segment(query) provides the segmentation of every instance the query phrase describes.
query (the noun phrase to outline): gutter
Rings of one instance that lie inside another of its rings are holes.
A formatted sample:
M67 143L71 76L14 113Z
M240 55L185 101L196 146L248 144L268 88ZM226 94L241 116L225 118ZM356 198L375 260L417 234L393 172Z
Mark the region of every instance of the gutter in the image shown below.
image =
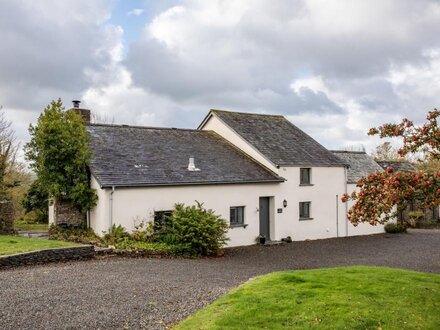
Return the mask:
M280 176L280 179L276 179L264 181L256 180L231 182L225 181L196 182L167 183L141 183L125 184L101 185L102 189L112 188L114 190L115 187L121 188L130 188L153 187L162 187L185 186L208 185L238 184L261 184L280 183L288 181Z
M111 233L113 222L113 195L115 191L115 186L112 186L112 190L110 191L109 200L109 233Z

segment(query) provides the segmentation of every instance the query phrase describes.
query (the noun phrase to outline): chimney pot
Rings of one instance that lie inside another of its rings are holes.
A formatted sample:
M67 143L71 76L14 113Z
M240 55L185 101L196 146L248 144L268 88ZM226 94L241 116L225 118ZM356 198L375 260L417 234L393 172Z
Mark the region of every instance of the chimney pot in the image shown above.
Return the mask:
M73 107L75 108L79 108L80 106L81 101L77 100L73 100L72 103L73 103Z

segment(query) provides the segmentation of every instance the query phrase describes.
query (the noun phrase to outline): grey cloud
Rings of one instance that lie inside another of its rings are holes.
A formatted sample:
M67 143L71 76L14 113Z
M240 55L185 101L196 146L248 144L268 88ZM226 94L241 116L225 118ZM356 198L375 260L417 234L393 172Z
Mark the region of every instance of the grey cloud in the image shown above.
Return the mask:
M224 28L192 20L190 3L181 18L188 14L187 25L197 25L191 38L198 40L193 47L182 52L152 37L147 28L145 36L130 48L125 64L132 74L135 84L153 92L161 94L177 101L200 100L221 103L231 107L237 106L258 107L285 113L309 111L342 112L341 106L336 105L326 94L304 90L301 96L285 90L295 77L300 77L303 68L328 80L335 80L340 90L350 92L365 107L385 111L398 107L399 101L390 84L383 79L392 64L401 65L408 63L421 64L428 61L421 50L440 47L440 32L439 15L435 14L435 8L440 9L438 3L431 1L416 2L412 1L387 2L383 5L371 1L369 17L371 21L359 26L354 22L354 28L331 33L333 27L330 20L328 27L317 26L313 16L304 1L283 1L275 3L259 2L246 11L235 25ZM276 97L260 99L257 95L259 90L275 91ZM333 14L335 26L349 14L342 10ZM218 100L219 95L226 99Z
M12 106L18 108L30 108L42 102L46 104L52 99L61 96L69 99L78 95L89 86L90 80L84 71L91 70L102 71L111 61L110 55L104 51L98 52L104 36L102 28L97 22L104 20L109 13L105 1L42 1L34 2L3 0L0 4L0 39L2 43L2 50L0 54L0 96L1 102L5 107Z
M143 87L156 93L174 97L175 99L182 100L209 93L215 93L221 91L233 91L239 89L244 85L248 86L253 84L251 80L245 72L246 60L241 58L229 59L225 62L221 61L214 55L216 47L214 45L212 50L213 54L202 59L196 57L183 60L176 54L169 50L163 43L151 38L145 38L133 45L130 49L125 64L129 68L134 80ZM231 76L231 71L235 73Z
M186 10L161 25L178 45L168 45L150 30L151 22L146 22L145 34L129 47L125 60L121 61L111 55L120 40L120 31L105 24L110 12L108 1L69 0L61 1L22 1L2 0L0 4L0 38L2 45L0 56L0 102L7 111L40 111L51 99L61 96L67 105L72 97L84 97L95 110L126 123L183 127L195 127L210 108L285 114L302 120L299 125L328 146L340 145L344 140L361 141L368 138L360 121L386 121L405 116L423 120L423 113L437 104L440 90L433 81L440 75L440 64L434 67L432 58L423 53L427 50L440 48L440 7L437 1L412 1L408 0L384 1L323 1L317 13L309 6L315 1L253 1L237 20L226 11L249 2L232 2L178 1ZM407 80L397 84L389 80L389 69L404 70L407 64L427 75L421 80L419 74L409 74ZM319 77L325 85L322 91L307 85L292 90L290 86L295 80L311 76ZM346 7L363 5L366 11L353 18ZM120 77L126 68L131 75L133 83ZM25 122L16 125L21 133L29 119ZM205 6L215 7L201 14L200 9ZM354 112L349 107L351 100L357 104ZM160 15L152 20L164 20ZM20 121L21 116L15 116L14 121ZM325 116L333 118L323 122Z

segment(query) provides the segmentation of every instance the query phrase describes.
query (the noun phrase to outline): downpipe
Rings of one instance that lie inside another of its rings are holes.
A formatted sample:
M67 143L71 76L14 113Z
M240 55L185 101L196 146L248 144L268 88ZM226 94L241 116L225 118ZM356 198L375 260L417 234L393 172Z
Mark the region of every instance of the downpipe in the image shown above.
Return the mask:
M336 235L337 233L336 237L339 237L339 195L336 195Z
M109 232L110 234L112 230L113 220L113 195L115 191L115 186L112 186L112 190L110 191L109 200Z
M348 237L348 202L346 202L344 203L345 207L345 223L346 235L344 236ZM348 178L348 172L347 167L344 167L345 185L345 194L349 193L348 192L348 182L347 184Z

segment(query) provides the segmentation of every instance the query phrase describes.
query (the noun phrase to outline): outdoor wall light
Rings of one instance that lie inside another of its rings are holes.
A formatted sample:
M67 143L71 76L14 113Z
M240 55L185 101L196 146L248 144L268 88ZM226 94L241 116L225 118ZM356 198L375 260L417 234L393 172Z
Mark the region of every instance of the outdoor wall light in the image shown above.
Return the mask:
M287 206L287 200L284 200L283 203L283 207L286 208Z

